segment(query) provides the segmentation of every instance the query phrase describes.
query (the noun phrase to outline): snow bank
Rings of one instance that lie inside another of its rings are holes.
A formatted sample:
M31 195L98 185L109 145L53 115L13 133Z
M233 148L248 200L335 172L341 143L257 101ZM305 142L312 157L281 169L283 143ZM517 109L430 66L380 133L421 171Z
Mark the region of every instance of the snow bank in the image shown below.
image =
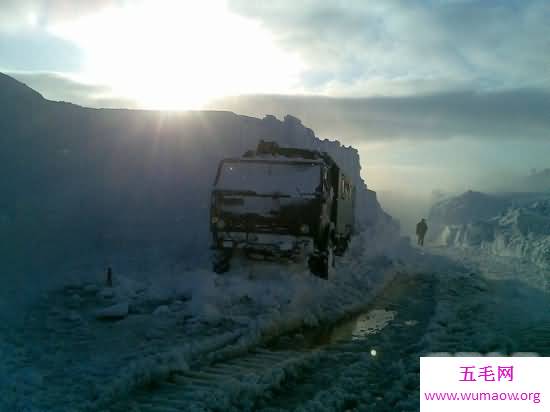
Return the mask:
M246 151L255 148L260 139L272 140L284 146L327 151L357 184L357 224L361 229L377 231L391 238L398 236L398 225L381 209L374 192L368 190L360 175L361 166L357 150L335 141L321 140L297 118L287 115L282 121L270 115L260 119L218 111L168 113L145 111L88 109L65 103L51 102L17 82L6 78L0 85L0 91L7 89L13 101L7 106L11 110L0 113L0 122L5 126L0 141L4 149L0 153L4 176L0 183L0 228L10 242L0 243L6 282L5 297L26 301L41 291L84 279L92 282L108 266L112 266L115 273L132 273L135 278L144 279L153 278L157 272L176 273L208 264L209 254L208 208L210 192L219 161L227 157L239 157Z
M494 216L506 209L509 205L508 199L494 196L479 192L471 191L467 191L461 195L449 198L436 203L430 210L429 219L432 224L439 224L443 225L456 224L466 224L474 221L486 219Z
M506 198L502 197L486 200L490 197L486 195L479 196L470 193L457 198L452 199L436 207L431 215L440 226L436 229L434 238L437 244L465 248L474 248L493 255L527 259L542 268L550 269L550 198L540 194L541 199L534 201L526 201L526 196L521 196L515 203L511 197ZM468 199L475 199L471 203Z
M59 379L87 376L73 388L72 399L83 399L85 385L101 403L139 386L167 376L172 371L189 367L199 357L219 358L242 352L270 337L304 327L330 322L361 309L400 269L389 258L371 259L381 253L397 258L406 247L399 237L399 226L381 208L373 191L361 180L359 152L336 141L321 140L295 117L257 119L226 112L164 113L141 111L87 109L68 104L49 102L28 93L41 104L11 104L9 116L0 112L0 120L7 126L0 139L6 150L0 151L0 161L4 167L4 179L0 180L0 226L8 242L0 243L3 267L0 310L20 313L23 317L41 319L31 326L13 319L10 325L15 342L28 341L23 350L33 352L32 342L54 336L50 350L34 363L45 370L57 368ZM337 275L326 282L309 274L304 263L294 266L236 261L233 270L223 277L202 268L209 266L208 206L211 187L219 161L226 157L237 157L256 146L259 139L273 140L284 146L328 151L357 186L356 220L362 233L353 240L349 251L338 263ZM51 401L67 396L64 384L35 394ZM105 270L110 265L113 269L113 286L105 287ZM62 351L55 345L74 343L78 349ZM115 322L100 322L95 317L120 318ZM31 317L19 307L24 304L34 311ZM24 363L10 366L10 370L21 368ZM43 307L32 306L43 299Z

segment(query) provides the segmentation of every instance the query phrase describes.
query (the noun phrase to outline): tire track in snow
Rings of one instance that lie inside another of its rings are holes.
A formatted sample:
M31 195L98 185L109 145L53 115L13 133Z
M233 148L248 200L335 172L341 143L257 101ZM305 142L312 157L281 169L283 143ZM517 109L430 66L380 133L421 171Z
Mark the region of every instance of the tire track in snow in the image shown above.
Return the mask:
M255 350L245 355L188 370L171 374L169 378L150 387L137 390L110 407L111 411L169 412L187 410L264 410L291 409L313 400L341 376L358 365L370 362L369 370L377 370L386 357L386 347L390 353L395 350L396 343L390 340L397 339L405 353L416 353L416 344L425 331L433 309L433 290L434 278L430 276L417 276L412 278L404 277L395 279L380 297L374 300L370 306L371 311L380 310L397 310L397 314L382 333L365 334L358 328L339 342L337 337L326 339L331 330L311 331L293 338L285 337L264 348ZM369 385L379 385L380 392L388 385L381 386L377 380L370 380ZM377 356L370 355L373 348L378 348ZM360 317L347 322L361 322ZM387 358L395 361L394 354ZM370 388L374 393L378 393L375 388Z
M382 332L364 336L358 339L347 340L327 346L324 350L332 355L311 370L310 374L294 381L290 380L274 397L263 399L258 410L269 412L281 410L352 410L360 406L369 410L412 410L398 404L406 397L403 392L407 393L416 388L417 384L416 366L410 367L418 364L418 354L421 349L420 343L425 334L435 310L435 296L434 292L437 279L427 274L413 277L398 278L371 304L371 310L396 310L395 317Z
M25 327L12 328L4 337L4 346L8 344L16 349L16 356L12 356L5 372L10 375L9 390L14 394L7 400L2 400L9 406L8 410L50 410L55 411L94 410L100 402L111 403L111 397L120 397L127 389L128 383L139 384L150 379L156 379L165 370L185 366L184 355L205 350L216 350L234 342L244 331L230 324L208 329L217 338L213 339L200 331L196 332L189 322L184 324L175 316L155 317L149 314L143 315L135 314L120 321L103 321L95 319L95 312L99 305L111 304L96 294L98 290L88 292L81 286L71 286L46 294L31 306L22 321ZM197 340L190 343L195 333Z
M270 312L269 307L260 305L245 313L253 322L243 324L227 316L211 322L189 315L193 313L187 300L155 300L155 294L149 296L143 286L124 278L110 290L99 284L85 284L71 285L46 293L29 307L24 320L19 321L6 337L6 351L13 347L17 356L10 356L6 376L17 375L10 387L18 388L8 405L24 405L17 409L32 409L59 410L61 404L68 410L105 411L106 406L143 386L163 382L177 370L185 371L198 362L202 365L240 355L264 342L271 337L293 332L304 325L317 325L320 321L333 322L346 314L359 312L380 290L382 285L398 271L389 260L386 265L343 258L338 268L342 273L349 271L344 278L338 277L329 283L309 277L304 281L297 276L294 293L299 295L304 289L315 291L303 301L279 300L279 311ZM128 300L130 312L126 318L115 321L97 320L95 314L97 309ZM170 312L158 317L152 312L161 305L170 305ZM284 372L302 363L303 356L298 354ZM278 276L271 282L280 287L281 280ZM252 286L253 281L244 284Z
M122 400L111 406L109 410L115 412L121 411L166 412L197 410L229 410L237 404L240 410L252 408L257 398L288 378L289 374L296 373L307 364L315 361L318 356L318 352L282 351L271 351L264 349L258 349L247 355L210 365L199 369L173 373L167 380L160 382L149 388L136 391L127 399Z

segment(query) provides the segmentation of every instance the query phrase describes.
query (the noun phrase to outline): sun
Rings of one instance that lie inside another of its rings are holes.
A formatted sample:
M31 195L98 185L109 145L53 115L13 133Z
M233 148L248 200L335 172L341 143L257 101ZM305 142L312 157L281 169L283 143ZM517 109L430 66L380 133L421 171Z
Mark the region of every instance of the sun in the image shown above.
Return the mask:
M272 35L257 22L230 12L223 0L203 1L144 1L122 8L112 8L51 29L54 33L76 43L82 50L84 57L83 68L80 76L90 82L100 82L109 86L115 94L132 99L145 108L181 110L200 108L213 98L232 95L263 93L295 93L304 64L298 56L282 50Z

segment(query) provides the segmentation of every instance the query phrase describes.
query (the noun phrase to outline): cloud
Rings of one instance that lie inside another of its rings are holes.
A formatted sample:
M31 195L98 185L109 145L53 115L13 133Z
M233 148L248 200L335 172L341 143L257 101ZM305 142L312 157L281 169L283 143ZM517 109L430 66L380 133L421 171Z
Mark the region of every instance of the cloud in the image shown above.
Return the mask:
M119 5L122 1L114 0L0 0L0 55L1 69L7 71L12 70L77 72L81 67L83 52L74 42L60 37L52 30L55 26L67 21L74 21L91 13L95 13L106 7Z
M343 98L308 96L245 96L225 98L212 102L210 108L231 110L241 114L256 116L271 114L279 116L291 114L299 118L309 127L313 128L318 135L329 138L340 138L347 143L370 142L402 139L425 140L439 140L457 137L492 140L550 139L550 92L532 89L516 89L518 90L488 92L460 91L426 95L359 98Z
M43 27L63 21L74 19L95 12L104 8L122 5L125 1L119 0L12 0L0 0L0 6L2 9L0 16L0 29L6 31L10 31L22 29L27 29L39 26Z
M494 90L510 88L542 87L550 88L550 49L550 3L542 0L483 1L407 0L328 2L306 0L298 3L294 1L260 2L245 0L229 0L234 11L259 20L273 32L284 47L297 52L309 63L309 70L304 73L303 80L311 92L335 95L401 95L419 92L453 91L468 88L478 90Z
M40 93L47 99L57 101L64 101L73 103L88 107L103 108L136 108L137 104L131 100L118 97L112 93L111 89L107 86L87 84L76 81L62 75L53 73L29 72L11 72L7 74L26 84Z
M331 2L314 0L261 2L250 0L227 0L231 11L259 22L285 51L279 55L266 51L265 40L251 50L242 47L254 41L237 42L236 50L245 50L252 61L266 62L277 73L282 72L284 56L291 56L301 64L291 64L290 74L284 77L284 88L277 83L272 87L263 87L261 92L287 93L299 92L339 97L398 96L450 93L471 90L486 92L514 89L550 89L550 3L545 0L519 0L497 1L473 0L356 0ZM138 42L126 20L121 27L122 15L131 20L131 10L147 4L143 10L164 11L176 6L176 10L196 9L198 5L184 6L178 1L80 0L0 0L2 11L0 15L0 59L12 65L3 69L78 72L78 62L95 63L93 72L106 69L101 81L114 71L112 65L102 66L120 55L122 63L130 61L128 50L137 49L137 60L144 64L153 65L161 59L141 59L143 45ZM167 19L164 13L139 13L138 33L144 33L143 27L159 27L145 32L143 44L152 45L150 53L172 47L173 39L195 39L185 50L197 46L199 52L219 48L212 56L223 56L228 47L219 49L220 35L225 37L218 23L211 31L200 21L213 21L218 2L203 6L211 19L191 19L213 36L213 47L200 47L205 38L195 28L186 36L170 36L171 28L195 27L184 21L191 13L167 13L174 19ZM68 36L62 29L79 18L92 14L105 18L99 11L108 8L116 9L113 34L100 24L92 24L88 34L77 24ZM234 80L237 74L248 80L259 74L255 90L227 91L216 87L211 94L259 92L257 84L277 77L254 70L248 76L243 58L230 60L236 69L228 75ZM87 55L85 60L63 42L76 44ZM113 53L109 46L118 41L127 53ZM115 81L121 83L131 71L125 67ZM228 76L227 63L223 71L210 79ZM54 52L49 60L45 43L51 44ZM67 69L58 68L67 61ZM238 31L232 27L226 34Z
M66 41L50 35L46 32L41 30L34 30L15 33L5 33L0 36L0 62L2 62L3 70L53 71L77 71L80 66L82 56L82 52L74 45Z

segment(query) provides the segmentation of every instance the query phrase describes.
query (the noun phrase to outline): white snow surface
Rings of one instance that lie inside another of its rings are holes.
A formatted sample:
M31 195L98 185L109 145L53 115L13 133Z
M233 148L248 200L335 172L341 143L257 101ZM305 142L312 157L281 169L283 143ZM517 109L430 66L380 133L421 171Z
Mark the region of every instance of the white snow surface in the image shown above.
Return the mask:
M364 339L345 341L329 348L292 354L281 363L262 363L237 379L231 380L222 386L210 385L202 395L203 409L187 409L197 410L260 411L267 412L293 410L308 411L324 410L329 411L352 409L355 405L359 410L418 410L418 357L445 352L450 355L468 352L511 354L539 347L543 354L548 353L547 336L550 331L549 302L546 294L535 288L523 286L519 282L530 269L529 265L516 260L502 271L498 261L474 260L475 256L461 256L454 250L432 250L409 257L409 264L403 268L409 275L399 274L394 279L402 298L393 300L385 293L376 305L391 309L380 333L375 333ZM247 356L242 356L244 349L250 347L238 339L235 343L210 353L213 360L240 353L242 357L228 363L247 366ZM162 406L163 392L162 385L160 390L147 395L148 403ZM338 311L342 304L333 305L338 295L323 296ZM228 285L244 274L239 271L232 274ZM239 306L250 304L250 299L245 297ZM295 392L294 383L305 390ZM354 341L363 349L358 353ZM259 363L251 356L251 365ZM442 253L446 256L436 256L431 252ZM373 262L373 268L384 266ZM371 302L371 295L366 293L367 301ZM428 273L429 268L438 273ZM315 300L307 302L310 307ZM536 327L537 333L530 332Z
M364 247L367 240L365 235L354 238L347 256L338 259L336 273L327 281L311 276L304 261L297 263L252 262L236 257L232 270L222 276L205 269L185 271L178 274L160 274L154 279L137 281L130 276L115 274L113 287L104 287L99 283L73 284L46 294L26 313L26 326L11 325L1 346L4 361L18 347L16 354L5 363L6 376L17 376L27 370L23 377L3 382L0 392L12 394L3 398L0 408L34 407L49 410L55 405L67 405L68 410L99 409L137 387L165 378L172 372L186 370L199 358L222 359L244 352L270 338L306 327L313 327L335 321L348 314L360 311L395 275L412 269L399 261L410 249L396 241L392 248L393 256L377 257ZM109 321L97 318L100 313L104 317L122 319ZM41 377L46 377L47 385L41 385ZM34 345L40 341L40 349Z
M550 269L550 199L542 199L520 206L511 206L500 213L489 218L471 216L469 223L459 224L445 224L436 236L435 243L462 248L470 248L478 252L504 257L513 257L528 260L543 269Z

